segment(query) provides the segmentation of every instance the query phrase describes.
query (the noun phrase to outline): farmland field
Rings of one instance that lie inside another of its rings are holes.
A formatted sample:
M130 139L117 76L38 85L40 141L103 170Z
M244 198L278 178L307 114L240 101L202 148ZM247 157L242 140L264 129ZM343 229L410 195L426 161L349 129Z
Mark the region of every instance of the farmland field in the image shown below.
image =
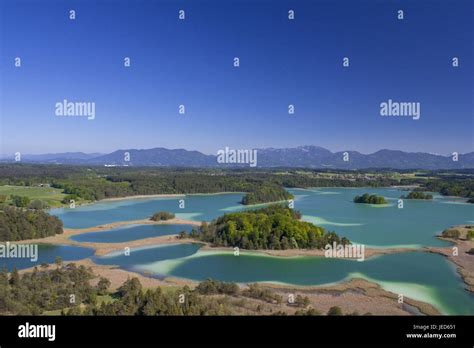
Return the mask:
M11 195L23 196L27 196L32 200L42 200L46 202L50 207L58 207L62 206L61 201L65 196L60 189L56 189L51 187L27 186L14 186L6 185L4 186L0 186L0 195L5 195L9 196L7 200L8 203Z

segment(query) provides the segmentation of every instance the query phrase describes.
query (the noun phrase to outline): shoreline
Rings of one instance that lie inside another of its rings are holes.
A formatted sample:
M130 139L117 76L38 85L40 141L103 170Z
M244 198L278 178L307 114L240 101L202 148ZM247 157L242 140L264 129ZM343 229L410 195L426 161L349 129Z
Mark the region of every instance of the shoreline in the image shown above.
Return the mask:
M326 251L323 249L287 249L283 250L261 249L250 250L248 249L240 249L240 253L251 253L283 258L300 257L324 257ZM397 248L365 248L364 257L364 261L373 257L388 254L408 252L424 251L426 249L424 248L395 247ZM231 247L214 247L205 242L200 242L206 245L200 249L204 251L223 251L232 252L235 250ZM357 261L357 257L342 257L336 259L345 259Z
M44 238L19 241L15 243L34 243L60 245L72 245L82 247L93 248L95 256L102 256L112 252L120 251L125 247L134 248L153 245L199 243L204 244L200 250L207 251L219 251L234 252L232 247L214 247L207 243L188 238L184 239L178 239L176 234L141 239L118 243L102 243L76 242L70 239L71 236L94 232L109 231L115 228L131 225L155 225L180 224L200 226L202 222L190 220L176 218L164 221L153 221L148 219L121 221L80 229L63 229L63 233ZM441 254L454 265L458 274L466 286L466 291L474 294L474 256L465 252L474 247L474 242L469 240L446 238L437 234L436 238L453 243L453 245L444 247L422 247L412 248L406 247L384 248L365 248L364 260L386 254L409 252L427 252ZM94 273L109 274L120 279L131 276L136 277L146 286L154 287L159 286L172 286L195 285L200 283L192 280L169 277L161 279L148 275L122 269L117 266L110 266L96 264L89 258L70 262L80 265L87 265L93 269ZM264 250L251 250L241 249L241 252L255 253L277 257L323 257L326 250L312 249ZM283 291L290 289L298 289L294 291L308 291L316 293L322 293L338 286L348 286L349 291L353 281L362 281L362 279L355 278L336 284L331 284L316 286L307 286L301 287L288 284L265 283L258 283L262 286ZM428 303L407 298L405 302L409 305L417 308L423 313L431 315L440 313L433 306ZM391 297L390 292L382 289L379 285L373 282L367 281L368 285L362 286L362 291L374 291L382 297ZM105 200L118 200L163 197L182 197L186 194L171 195L151 195L114 198ZM457 225L452 227L466 231L468 225ZM452 254L453 247L457 247L460 251L456 257ZM25 272L34 268L32 267L20 271ZM379 288L379 292L373 289L373 285ZM227 192L208 195L230 194Z
M192 225L198 227L202 224L200 222L175 218L164 221L155 221L147 219L139 220L117 222L83 229L63 229L63 233L43 238L24 240L14 243L38 244L67 245L90 248L94 249L95 255L100 256L110 252L121 250L125 247L135 248L138 247L152 245L188 243L192 240L191 239L181 240L177 238L178 234L173 234L146 238L116 243L79 242L70 239L70 237L89 233L100 232L106 232L116 228L132 225Z
M95 255L101 256L111 252L119 251L126 247L135 248L146 246L169 244L183 244L196 243L203 244L202 251L217 251L234 252L233 247L211 246L210 243L190 238L179 239L178 234L174 234L145 238L121 242L100 243L94 242L76 242L69 237L90 233L101 232L106 232L120 227L134 225L161 225L174 224L191 225L199 227L201 222L176 218L172 219L163 221L155 221L147 219L116 222L82 229L63 229L63 233L43 238L24 240L20 242L27 244L35 243L42 244L67 245L80 246L94 249ZM325 249L288 249L282 250L260 249L240 249L241 253L245 252L266 255L276 257L325 257ZM370 248L366 247L364 251L364 260L381 255L396 253L422 251L430 251L431 247L413 248L409 247L379 248ZM356 256L351 258L342 258L357 260Z
M269 307L268 316L278 311L283 311L292 316L297 308L291 306L285 301L289 294L307 296L310 300L310 306L320 311L324 314L333 306L340 306L346 315L356 311L361 315L368 313L379 315L440 315L441 313L431 304L405 297L404 304L398 304L398 294L385 290L379 284L360 278L353 278L339 283L316 286L301 286L263 282L257 283L259 287L273 291L284 299L281 304L268 303L264 302L263 305ZM90 268L96 277L90 281L94 287L102 276L109 279L111 283L109 291L116 291L126 280L134 277L138 278L144 289L160 287L180 287L187 286L193 289L201 282L192 280L173 277L168 277L161 279L110 265L98 265L89 258L70 262L80 266ZM238 298L257 303L262 305L261 301L240 295ZM33 268L19 270L20 274L31 272ZM239 284L239 288L248 288L248 284ZM56 264L49 264L49 269L55 269ZM262 315L259 310L258 315Z
M144 219L133 220L125 221L121 221L99 225L91 227L81 228L77 229L69 228L63 228L63 234L72 235L76 235L86 233L95 232L106 231L114 229L125 226L134 225L157 225L178 224L199 226L201 225L201 221L188 220L174 217L173 219L165 220L155 221L148 218Z
M176 198L190 196L199 196L197 195L206 196L232 194L240 194L244 195L248 192L229 191L229 192L199 193L183 193L165 194L133 195L118 197L106 198L94 201L77 202L76 207L92 205L103 202L110 202L126 200L137 200L141 199L145 200L149 199L170 198ZM294 188L282 187L287 191L292 189L297 190L304 190L337 189L377 189L381 188L394 189L404 191L420 187L418 183L417 185L405 185L383 186L357 186L345 187L341 186L307 187L292 187ZM259 203L248 205L241 204L244 206L256 206L270 204L274 204L282 202L286 202L289 200L282 200L280 201ZM63 209L68 207L68 204L63 204L56 207L52 207L49 209ZM437 192L438 195L449 198L454 198L463 199L466 197L456 196L444 196Z
M247 192L235 192L227 192L205 193L187 193L165 194L160 194L138 195L134 195L119 197L104 198L99 200L91 201L76 202L76 207L87 206L103 202L109 202L127 200L141 199L145 200L147 199L172 198L176 198L188 196L199 195L212 195L235 194L244 194ZM61 205L49 208L48 211L54 209L64 209L69 207L69 204L61 204Z
M123 200L142 199L146 199L151 198L149 199L158 198L172 198L188 196L199 195L211 195L234 194L243 194L246 192L218 192L214 193L190 193L168 194L162 194L140 195L136 195L120 197L106 198L96 201L94 202L118 201Z
M397 304L397 295L382 288L378 283L358 278L352 278L339 283L313 286L303 286L265 282L258 282L259 286L270 289L287 297L288 292L297 293L310 297L317 309L325 308L327 301L335 301L334 297L344 297L331 304L340 305L345 311L349 309L359 311L361 307L372 313L381 310L381 314L391 313L395 315L437 315L442 314L430 303L409 298L405 298L404 304ZM365 259L385 254L417 251L437 253L444 256L456 266L456 270L467 286L466 291L474 292L474 256L464 253L474 246L474 242L465 240L455 240L438 236L438 238L452 242L452 246L440 247L369 249L365 249ZM93 248L97 257L128 247L133 248L149 245L199 243L204 244L201 250L208 251L220 251L233 252L233 248L213 247L206 243L187 238L183 239L178 239L176 234L149 238L120 243L87 243L70 241L69 236L82 233L88 233L90 229L68 231L63 235L56 235L64 238L60 244L66 244ZM115 265L102 265L94 263L90 258L70 262L92 268L94 273L107 278L111 278L112 288L118 288L128 277L137 277L145 288L164 286L172 287L188 285L193 288L200 282L194 280L171 277L160 279L151 275L123 269ZM324 250L303 250L299 249L277 250L248 250L242 249L241 251L277 257L324 256ZM453 256L452 252L453 245L459 247L459 256ZM151 224L157 224L176 223L172 220L159 222L147 221ZM24 272L32 271L33 267L19 271ZM99 226L92 229L104 230L104 226ZM452 228L467 228L463 226L456 226ZM357 298L349 301L350 296ZM41 239L40 242L52 242ZM189 222L182 219L182 223ZM240 284L245 287L249 284Z
M94 249L96 255L105 255L106 253L121 250L125 247L135 248L144 246L168 244L180 244L197 243L205 245L200 250L207 251L219 251L234 252L233 247L211 246L210 243L190 238L178 239L178 234L173 234L139 239L115 243L77 242L68 237L89 233L100 232L106 232L120 227L134 225L165 225L169 224L178 225L191 225L199 227L202 222L177 218L163 221L155 221L148 219L122 221L80 229L63 229L63 233L43 238L24 240L18 242L29 244L33 243L44 244L69 245L88 247ZM459 264L459 260L451 254L452 248L461 245L460 251L460 255L464 254L469 255L464 252L474 247L474 242L470 241L464 241L447 238L437 235L436 238L450 242L452 245L444 247L422 246L424 247L399 247L377 248L364 247L364 260L381 255L408 252L429 252L441 254L460 267L465 268L463 263ZM320 257L325 256L325 249L287 249L283 250L261 249L249 250L251 249L240 249L241 252L246 252L260 254L277 257ZM471 272L472 282L468 283L474 291L474 259L467 272ZM464 228L464 225L457 225L451 228ZM357 260L356 256L342 259L350 259Z
M438 235L437 238L443 240L453 243L453 245L445 248L433 247L428 248L427 251L430 252L440 254L450 261L456 268L456 270L466 286L466 290L472 294L474 294L474 255L469 254L466 252L474 248L474 240L469 240L465 238L469 225L456 225L448 229L460 229L463 233L463 239L456 239L443 237L442 235ZM458 254L456 257L453 253L455 247L457 247Z
M31 243L35 242L44 244L69 245L92 248L95 256L103 256L107 254L123 250L127 247L131 249L147 246L157 246L166 244L170 245L194 243L198 243L203 245L200 250L205 251L217 252L221 251L230 252L235 251L230 247L213 247L208 243L189 238L179 239L177 234L154 237L119 243L102 243L76 242L70 239L69 236L90 232L91 228L82 230L70 230L61 235L27 241ZM474 241L453 239L437 236L437 238L451 242L454 245L443 247L401 248L365 248L365 260L387 254L410 252L426 252L435 253L443 256L452 263L465 285L465 290L472 294L474 290L474 256L465 252L474 247ZM95 271L109 272L110 269L115 269L118 273L129 276L139 276L143 284L152 284L149 286L170 286L195 285L199 283L190 279L185 279L170 277L159 279L152 275L148 275L123 269L117 266L95 264L90 258L72 262L79 263L88 261ZM241 249L242 253L251 253L276 257L324 257L325 250L315 249L260 250L251 250ZM308 289L316 291L322 291L337 284L331 284L316 286L297 286L289 284L280 284L268 282L258 283L272 288L284 289L288 288L299 289ZM427 303L410 299L420 311L432 313L434 307ZM171 224L176 223L175 219L157 222L148 220L148 224ZM457 225L451 228L463 229L467 231L466 225ZM459 251L458 256L452 254L453 247L457 247ZM91 229L98 231L105 230L103 226L98 226ZM428 304L433 309L426 310L419 309ZM186 220L179 221L184 224L190 223ZM352 280L347 280L339 284L346 284ZM356 261L356 258L347 258ZM372 283L379 287L377 283ZM197 226L199 223L194 222Z

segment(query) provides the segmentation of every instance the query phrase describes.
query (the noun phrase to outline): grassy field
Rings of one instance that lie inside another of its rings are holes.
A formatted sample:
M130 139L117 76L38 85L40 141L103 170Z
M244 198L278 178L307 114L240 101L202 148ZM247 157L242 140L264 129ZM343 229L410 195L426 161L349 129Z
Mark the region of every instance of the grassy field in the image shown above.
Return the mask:
M62 193L62 190L49 187L23 186L12 186L7 185L3 186L0 186L0 195L5 195L9 196L13 195L22 196L26 196L32 200L40 200L44 201L51 207L57 207L62 206L61 200L64 198L65 194ZM10 202L9 198L6 203Z
M99 306L103 303L108 303L116 301L117 300L110 295L98 295L97 298L97 306Z
M108 303L116 301L111 295L98 295L96 299L97 299L97 307L98 307L103 303ZM60 316L62 311L62 309L56 309L58 310L45 311L41 314L43 315L48 316Z

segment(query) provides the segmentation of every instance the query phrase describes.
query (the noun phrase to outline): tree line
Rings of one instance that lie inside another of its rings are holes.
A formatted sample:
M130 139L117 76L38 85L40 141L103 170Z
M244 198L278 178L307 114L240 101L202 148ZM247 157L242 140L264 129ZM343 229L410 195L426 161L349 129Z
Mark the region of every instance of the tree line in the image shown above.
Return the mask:
M63 224L60 219L41 210L24 209L15 207L5 206L0 209L0 241L18 241L28 239L42 238L63 233Z
M9 164L0 164L0 185L9 185L30 186L48 184L55 188L60 189L67 195L62 202L67 205L71 199L93 201L103 199L136 195L235 192L255 193L249 197L249 201L257 202L268 201L267 194L272 198L281 198L288 199L288 194L283 193L285 187L292 188L321 187L360 187L364 186L379 187L407 183L403 181L382 177L375 179L322 178L315 175L317 171L307 170L257 170L235 169L231 170L215 169L139 168L129 167L125 168L119 167L111 168L57 165Z
M474 198L474 182L471 171L456 173L448 175L443 172L428 172L410 177L400 177L396 175L399 171L366 170L353 171L331 170L331 177L321 176L317 173L330 173L326 170L292 169L277 168L273 169L248 169L172 168L116 167L112 168L83 166L19 164L0 164L0 185L12 185L29 186L47 184L62 190L67 196L63 201L68 204L70 199L95 201L106 198L122 197L132 195L234 192L256 193L249 196L249 201L260 203L269 199L284 197L275 193L277 187L281 190L285 188L334 187L386 187L396 185L421 185L424 190L438 192L443 195L450 195ZM370 178L365 173L378 174Z
M400 197L403 199L420 199L429 200L433 199L433 196L424 192L420 191L411 191L407 196L403 195Z
M426 191L438 192L442 195L447 196L458 196L468 198L474 198L474 180L472 179L460 178L462 179L452 178L447 179L439 180L430 180L423 185Z

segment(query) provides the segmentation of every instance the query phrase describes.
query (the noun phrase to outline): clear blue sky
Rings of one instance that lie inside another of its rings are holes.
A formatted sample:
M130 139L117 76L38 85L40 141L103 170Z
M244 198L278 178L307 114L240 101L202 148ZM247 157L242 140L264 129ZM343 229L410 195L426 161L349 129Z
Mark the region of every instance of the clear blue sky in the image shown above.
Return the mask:
M2 137L0 153L39 153L72 151L109 152L117 149L162 147L192 149L211 154L222 148L289 147L304 145L319 145L334 151L350 149L368 153L384 148L447 154L456 151L461 153L473 151L474 117L473 0L430 1L274 0L109 1L99 0L1 0ZM421 102L421 118L417 121L407 118L384 118L379 115L379 104L387 99ZM96 118L92 121L82 118L55 117L55 103L63 100L96 102ZM451 68L452 56L460 57L460 68ZM290 22L286 16L289 9L296 10L296 19ZM287 104L296 104L296 115L288 115ZM341 67L344 56L350 57L350 69ZM178 20L178 9L186 10L186 21ZM405 10L405 21L397 20L397 9ZM14 68L14 57L22 57L22 68ZM76 21L70 21L67 14L70 9L76 10ZM132 67L123 68L123 59L131 56ZM186 105L186 115L178 115L178 104ZM233 59L236 55L241 61L241 68L233 68Z

